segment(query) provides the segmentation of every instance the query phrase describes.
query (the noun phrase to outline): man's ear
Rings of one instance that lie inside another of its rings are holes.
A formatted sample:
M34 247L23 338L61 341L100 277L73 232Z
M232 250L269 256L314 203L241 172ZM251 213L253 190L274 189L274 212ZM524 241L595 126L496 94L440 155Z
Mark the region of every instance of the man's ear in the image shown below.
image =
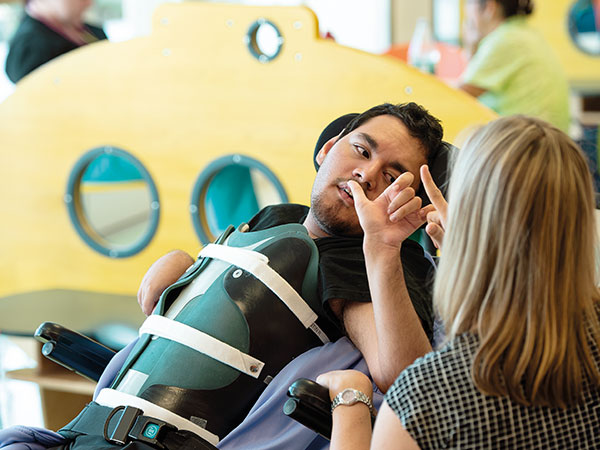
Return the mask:
M328 140L322 147L317 154L315 158L316 162L320 166L324 160L326 156L337 141L339 137L339 135Z

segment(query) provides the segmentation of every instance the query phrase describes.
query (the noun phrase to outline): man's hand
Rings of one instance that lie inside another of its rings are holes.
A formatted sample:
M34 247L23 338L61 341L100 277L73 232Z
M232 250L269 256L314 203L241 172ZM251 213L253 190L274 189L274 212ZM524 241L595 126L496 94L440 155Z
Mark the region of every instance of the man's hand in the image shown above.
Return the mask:
M378 196L375 200L371 201L367 198L362 188L357 182L350 180L348 185L352 192L355 207L360 223L365 235L365 241L374 242L388 246L397 247L425 222L426 212L421 210L421 199L415 196L415 192L411 185L415 177L409 172L405 172L400 176Z
M425 165L421 167L421 178L426 192L432 204L435 209L428 211L426 216L428 224L426 227L426 232L431 238L436 248L441 249L443 238L444 237L447 217L447 209L448 205L443 195L433 180L429 171L428 166Z
M416 359L432 349L406 288L400 250L403 242L425 222L427 213L435 209L432 205L421 209L421 201L411 186L415 176L407 172L399 177L373 201L369 200L358 183L349 180L348 185L352 192L355 207L364 235L363 247L372 303L348 302L343 307L342 319L348 336L365 357L372 379L381 391L385 392L403 369Z
M180 250L175 250L163 256L153 263L144 276L141 283L137 294L137 298L142 310L146 315L150 315L154 309L163 291L172 284L194 263L194 259L186 253Z

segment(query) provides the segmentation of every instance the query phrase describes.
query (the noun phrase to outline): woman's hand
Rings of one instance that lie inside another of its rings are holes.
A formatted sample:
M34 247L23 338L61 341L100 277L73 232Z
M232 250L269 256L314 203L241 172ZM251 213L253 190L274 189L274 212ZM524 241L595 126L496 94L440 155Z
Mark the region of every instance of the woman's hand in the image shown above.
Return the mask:
M370 398L372 398L373 392L372 382L366 375L361 372L354 370L338 370L325 373L318 376L316 382L328 388L329 390L331 400L333 400L339 393L345 389L350 388L358 390L364 393Z
M365 450L369 448L371 437L371 415L367 406L359 402L353 405L336 407L332 415L333 425L330 450ZM361 372L354 370L340 370L326 373L319 376L316 381L329 389L331 401L344 389L351 388L362 392L372 399L372 384L369 378Z
M443 195L433 180L429 171L428 166L425 165L421 167L421 179L426 192L432 204L435 209L428 211L426 217L428 224L426 227L426 232L431 238L436 248L441 249L443 239L445 232L447 216L447 211L448 205Z

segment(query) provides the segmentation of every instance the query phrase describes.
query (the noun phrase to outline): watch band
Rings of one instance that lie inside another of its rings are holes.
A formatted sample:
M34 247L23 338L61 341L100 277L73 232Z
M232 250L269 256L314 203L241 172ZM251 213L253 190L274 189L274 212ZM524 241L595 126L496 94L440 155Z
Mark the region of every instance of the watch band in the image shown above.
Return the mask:
M359 402L363 403L368 406L371 415L374 415L374 409L373 404L369 396L364 393L360 391L355 389L347 388L342 391L336 395L332 402L331 407L332 414L335 408L341 405L345 405L349 406L355 404Z

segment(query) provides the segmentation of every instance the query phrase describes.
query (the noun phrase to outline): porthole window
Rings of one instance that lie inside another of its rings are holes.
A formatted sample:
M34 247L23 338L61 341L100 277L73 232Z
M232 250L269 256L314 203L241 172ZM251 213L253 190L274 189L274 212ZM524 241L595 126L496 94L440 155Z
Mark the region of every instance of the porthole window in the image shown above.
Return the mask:
M139 160L126 151L112 147L107 146L89 150L76 162L70 174L64 199L72 222L77 232L88 245L100 253L110 257L127 257L136 254L148 245L155 233L159 217L159 203L157 190L151 176Z
M600 56L600 31L599 27L600 21L600 12L596 3L591 0L576 0L573 4L569 12L568 22L569 34L575 45L586 54L594 56Z
M262 163L252 158L241 155L228 155L219 158L210 163L199 175L194 186L191 199L190 211L194 228L200 240L204 244L210 243L230 225L237 226L242 223L249 221L259 210L268 205L287 202L288 198L284 188L276 176Z
M251 25L245 37L246 44L251 54L262 63L266 63L271 61L277 57L281 51L284 40L279 30L275 24L261 17Z

